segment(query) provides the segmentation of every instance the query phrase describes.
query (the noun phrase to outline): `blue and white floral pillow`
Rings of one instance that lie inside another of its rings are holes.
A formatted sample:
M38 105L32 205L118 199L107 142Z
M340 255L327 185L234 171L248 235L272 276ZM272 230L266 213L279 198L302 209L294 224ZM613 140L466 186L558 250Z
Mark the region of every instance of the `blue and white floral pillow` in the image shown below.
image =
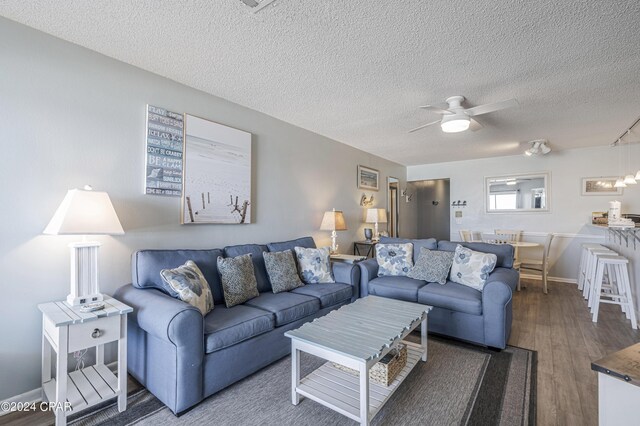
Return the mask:
M378 276L406 276L413 267L413 243L395 244L384 244L378 243L376 246L376 257L379 267L378 272Z
M457 245L454 255L453 264L451 269L450 278L451 281L482 291L489 275L495 268L497 261L497 257L495 254L479 252Z
M305 284L320 283L334 283L335 281L332 274L329 257L330 251L329 247L319 248L312 248L294 247L302 280Z

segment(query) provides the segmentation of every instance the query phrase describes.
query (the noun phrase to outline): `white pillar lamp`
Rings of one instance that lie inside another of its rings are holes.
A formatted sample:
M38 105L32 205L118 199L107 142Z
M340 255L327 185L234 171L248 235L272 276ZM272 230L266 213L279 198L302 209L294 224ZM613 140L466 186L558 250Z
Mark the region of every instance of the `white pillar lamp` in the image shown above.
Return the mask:
M366 218L366 223L374 223L374 239L378 240L380 235L379 232L379 228L378 223L387 223L387 217L385 209L375 208L368 208Z
M51 235L122 235L124 232L107 192L93 191L90 186L85 186L85 190L75 189L69 190L43 233ZM67 297L67 302L73 306L89 303L103 301L103 296L99 291L98 270L98 250L101 243L87 241L83 237L83 241L69 244L71 255L70 293Z
M323 219L319 230L331 231L331 237L332 241L331 248L331 253L336 253L338 250L338 244L336 243L337 235L337 231L342 231L347 230L345 221L344 216L342 211L336 211L335 208L332 211L328 211L324 213Z

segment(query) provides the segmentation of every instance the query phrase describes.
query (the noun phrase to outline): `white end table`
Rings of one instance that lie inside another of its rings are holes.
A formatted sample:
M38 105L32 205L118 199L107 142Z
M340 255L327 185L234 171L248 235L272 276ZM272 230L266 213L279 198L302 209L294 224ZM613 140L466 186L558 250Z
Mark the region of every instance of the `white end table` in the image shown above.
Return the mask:
M108 296L104 296L105 309L88 313L81 313L79 307L72 307L64 301L39 304L38 308L43 314L42 361L42 379L43 401L55 402L54 410L56 426L65 425L67 416L114 397L118 397L118 409L121 413L126 409L127 399L127 357L126 353L127 331L127 314L134 309ZM96 347L96 364L67 373L67 357L69 353L83 350L92 347ZM118 341L118 368L116 377L104 364L104 344ZM52 378L51 369L51 360L52 350L56 352L56 378Z

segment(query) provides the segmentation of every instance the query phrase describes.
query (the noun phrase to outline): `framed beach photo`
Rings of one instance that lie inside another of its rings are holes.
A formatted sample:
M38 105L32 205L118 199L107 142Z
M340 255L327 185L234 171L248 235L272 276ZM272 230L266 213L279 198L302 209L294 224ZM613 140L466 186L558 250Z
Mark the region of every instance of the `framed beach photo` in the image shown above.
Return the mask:
M379 191L379 171L371 168L360 165L358 165L357 170L358 188Z
M184 113L183 182L181 220L181 224L242 224L251 223L251 152L252 134L247 132Z
M582 196L615 195L622 195L622 188L613 187L618 177L592 177L588 178L582 178Z

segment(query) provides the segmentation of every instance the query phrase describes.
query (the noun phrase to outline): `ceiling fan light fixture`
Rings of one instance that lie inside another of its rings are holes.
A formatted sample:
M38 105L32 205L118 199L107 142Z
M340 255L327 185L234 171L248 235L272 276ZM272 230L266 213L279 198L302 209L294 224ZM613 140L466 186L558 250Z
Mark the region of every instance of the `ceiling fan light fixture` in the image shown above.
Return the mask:
M635 180L638 181L640 181L640 169L639 169L635 176Z
M465 131L470 128L470 119L468 116L461 114L456 114L448 116L445 115L442 119L441 124L441 128L443 132L448 133L456 133L460 132Z
M627 175L626 175L623 181L624 184L629 185L633 185L637 184L636 180L633 174L629 174Z
M623 188L627 187L627 186L622 178L618 178L615 183L614 186L614 188Z
M526 156L545 155L551 152L551 148L547 145L548 141L546 140L534 140L529 142L531 147L524 152Z

